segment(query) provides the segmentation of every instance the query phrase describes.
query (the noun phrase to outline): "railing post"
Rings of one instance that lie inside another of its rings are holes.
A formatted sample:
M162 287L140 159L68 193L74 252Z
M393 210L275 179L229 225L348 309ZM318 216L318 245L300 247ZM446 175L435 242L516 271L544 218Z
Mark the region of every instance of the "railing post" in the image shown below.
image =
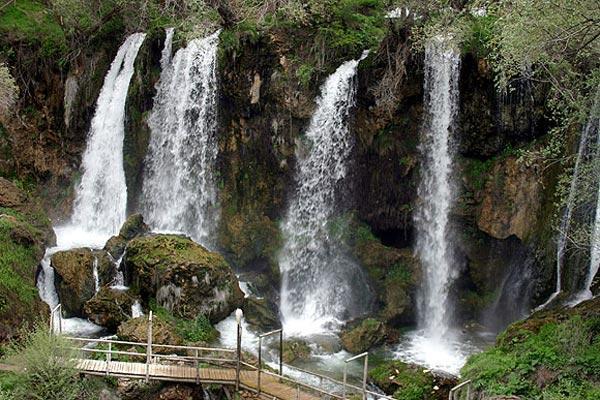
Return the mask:
M111 353L112 351L112 342L109 341L108 344L108 351L106 357L106 375L109 375L110 369L110 364L112 357Z
M235 314L237 325L237 348L236 383L236 392L240 391L239 390L240 382L240 377L241 355L241 341L242 327L241 323L243 315L242 309L237 308Z
M200 384L200 380L199 355L198 349L195 349L195 358L196 376L196 384Z
M258 360L257 381L258 393L259 397L261 393L261 379L262 359L262 338L260 335L259 337L258 359Z
M345 400L346 398L346 392L347 374L347 360L344 364L343 377L343 385L342 398Z
M283 329L281 329L279 333L279 375L282 376L283 376L282 370L283 362Z
M62 335L62 304L59 304L58 307L58 312L59 330L59 335Z
M363 380L363 400L367 400L367 386L368 366L368 353L367 353L364 359L364 363Z
M153 314L151 310L149 313L148 321L147 334L147 347L146 370L146 376L145 381L148 382L149 380L149 367L151 362L152 352L152 338L153 330L152 332Z

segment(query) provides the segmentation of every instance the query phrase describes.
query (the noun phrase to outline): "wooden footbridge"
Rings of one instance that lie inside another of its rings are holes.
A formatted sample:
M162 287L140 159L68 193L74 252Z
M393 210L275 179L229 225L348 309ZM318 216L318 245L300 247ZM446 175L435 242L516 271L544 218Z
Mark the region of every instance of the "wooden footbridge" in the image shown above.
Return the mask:
M241 315L238 316L237 348L201 347L152 343L152 312L148 317L147 343L116 340L109 338L84 338L63 336L72 344L69 357L73 359L78 370L83 374L121 378L202 384L219 384L239 390L243 389L256 393L259 398L267 400L275 399L286 400L322 400L369 399L394 400L393 397L384 395L369 389L367 385L368 353L363 353L346 360L344 369L343 382L330 377L283 364L282 359L282 349L283 333L281 329L259 335L258 358L246 362L241 348ZM262 362L262 344L264 338L275 335L279 337L279 360L278 371L268 367ZM362 387L347 382L346 366L354 360L361 360L363 364ZM52 331L62 335L61 311L59 305L51 313L50 324ZM465 399L459 394L462 389L470 390L470 382L465 382L452 390L450 400ZM470 398L468 391L466 399Z
M368 352L347 360L346 364L357 359L362 359L364 363L364 378L361 387L347 382L347 375L345 370L343 381L283 364L282 359L282 349L283 331L279 329L259 336L258 359L247 361L241 349L241 325L238 323L238 349L210 347L184 346L152 343L152 312L148 317L147 343L117 340L110 338L86 338L63 336L73 345L68 349L74 352L70 355L81 374L122 378L203 384L216 384L243 389L256 393L261 399L302 400L333 399L340 400L352 398L393 400L393 398L368 389L366 377L368 362ZM268 367L262 360L262 343L264 338L275 335L279 337L279 367L278 371ZM62 334L61 311L59 305L51 312L50 325L55 333Z

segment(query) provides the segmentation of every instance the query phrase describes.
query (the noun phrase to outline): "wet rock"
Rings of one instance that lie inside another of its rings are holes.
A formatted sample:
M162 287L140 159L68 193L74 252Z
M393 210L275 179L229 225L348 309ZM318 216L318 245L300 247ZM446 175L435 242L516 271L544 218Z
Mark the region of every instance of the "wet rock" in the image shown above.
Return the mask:
M131 214L123 224L118 235L111 237L104 246L104 249L112 256L114 260L118 260L124 254L128 241L136 237L147 234L150 230L148 226L144 222L142 214Z
M156 400L200 400L204 398L203 394L202 387L196 385L192 386L183 384L176 384L174 385L169 385L161 389L156 395L153 399Z
M311 355L311 350L307 342L299 339L294 339L290 340L285 340L283 344L283 354L282 358L284 363L292 363L296 361L301 361L309 359Z
M187 237L176 235L152 235L133 239L129 242L127 252L123 262L126 270L131 274L133 286L138 289L144 300L155 298L158 304L171 312L178 317L192 319L201 314L207 316L213 324L218 322L242 305L244 296L233 271L221 255L209 251Z
M383 344L386 338L386 330L383 322L370 318L364 320L358 325L351 329L342 333L341 340L343 348L348 351L356 354L364 352L377 345Z
M276 313L273 309L272 305L264 298L259 299L252 297L244 298L244 303L242 307L244 313L244 317L246 321L260 332L264 332L281 327L281 324Z
M146 316L130 319L124 322L118 327L117 334L119 338L126 341L146 343L148 338L148 317ZM183 344L183 340L175 331L174 327L159 317L155 316L152 323L152 339L153 343L160 344L179 345ZM159 349L154 350L157 352L166 351L165 349Z
M111 289L107 287L102 287L99 292L95 294L93 298L87 301L84 306L84 312L91 321L112 331L116 330L120 324L132 317L131 307L135 300L127 291Z
M369 378L373 383L387 394L399 399L409 398L420 399L448 399L450 389L456 385L458 381L457 377L441 372L429 370L421 366L413 364L409 364L396 360L391 361L386 361L369 372Z
M537 218L540 209L542 189L537 169L520 163L516 157L508 157L495 165L492 170L490 176L487 180L477 218L477 225L481 230L498 239L505 239L513 235L525 241L536 226Z
M81 317L85 316L83 309L85 303L93 297L95 293L95 280L93 274L94 253L89 249L85 248L60 251L54 254L51 259L51 264L55 272L54 276L57 293L64 312L66 317L76 316Z

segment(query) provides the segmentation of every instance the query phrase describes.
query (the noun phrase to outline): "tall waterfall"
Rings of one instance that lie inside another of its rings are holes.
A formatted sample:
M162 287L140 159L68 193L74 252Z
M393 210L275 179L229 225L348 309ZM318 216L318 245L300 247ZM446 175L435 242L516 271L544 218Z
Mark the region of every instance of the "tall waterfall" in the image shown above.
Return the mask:
M562 273L570 228L574 210L578 197L582 170L586 162L586 158L589 157L591 137L598 124L598 109L600 106L600 91L599 89L590 116L582 131L572 177L570 184L568 198L561 219L558 235L556 257L556 285L555 290L550 296L545 303L536 308L538 310L544 308L552 302L562 291ZM600 227L595 223L591 237L590 272L599 260L597 252L598 243L595 239L600 232ZM575 304L586 298L589 288L585 288L582 292L576 295L573 304ZM588 279L591 287L592 275L591 279ZM595 217L598 218L598 212Z
M282 277L281 300L281 311L286 332L293 334L308 334L329 329L339 320L359 311L367 302L363 296L367 293L367 284L358 265L342 252L337 244L339 240L329 231L336 209L336 195L339 184L347 173L347 162L353 146L347 123L350 111L354 105L356 89L355 80L359 60L352 60L343 64L329 77L321 88L321 94L317 101L317 106L302 142L297 148L296 187L289 205L282 229L285 242L279 258ZM353 284L361 292L353 292Z
M597 170L600 166L600 88L598 88L595 100L582 135L586 137L586 140L590 140L593 133L597 133L592 166L594 173L594 178L598 186L595 210L595 215L590 240L590 258L589 267L585 279L583 287L580 292L575 295L572 304L577 304L582 301L592 297L591 287L595 276L600 268L600 171Z
M178 50L173 59L162 72L149 122L151 134L148 152L145 162L145 172L141 207L150 226L155 230L184 232L203 244L208 245L210 234L218 216L214 170L218 151L216 135L216 121L217 79L216 68L219 31L205 38L190 41L187 47Z
M449 241L449 215L453 200L453 189L451 184L453 163L452 159L451 136L458 109L460 54L453 49L449 39L437 37L427 43L425 54L425 75L424 92L425 116L422 141L420 148L422 157L421 178L418 193L421 202L415 216L417 231L416 252L424 268L424 286L420 294L419 322L428 338L443 339L449 331L449 287L455 277L452 264L452 247Z
M105 78L97 103L82 162L83 176L77 189L72 224L86 231L93 231L109 235L118 231L126 216L126 206L127 192L123 162L123 149L125 106L130 81L134 71L134 61L145 37L145 33L135 33L128 37L121 46Z

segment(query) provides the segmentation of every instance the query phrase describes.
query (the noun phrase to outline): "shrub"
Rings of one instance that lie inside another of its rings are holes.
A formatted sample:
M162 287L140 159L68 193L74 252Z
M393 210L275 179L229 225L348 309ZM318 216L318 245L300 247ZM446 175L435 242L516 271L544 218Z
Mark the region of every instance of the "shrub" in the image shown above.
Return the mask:
M62 337L51 334L45 325L40 324L33 330L22 335L20 341L9 344L5 361L17 367L16 378L18 383L11 394L15 399L32 400L77 400L84 389L79 379L74 359L75 353L69 349L70 344Z

